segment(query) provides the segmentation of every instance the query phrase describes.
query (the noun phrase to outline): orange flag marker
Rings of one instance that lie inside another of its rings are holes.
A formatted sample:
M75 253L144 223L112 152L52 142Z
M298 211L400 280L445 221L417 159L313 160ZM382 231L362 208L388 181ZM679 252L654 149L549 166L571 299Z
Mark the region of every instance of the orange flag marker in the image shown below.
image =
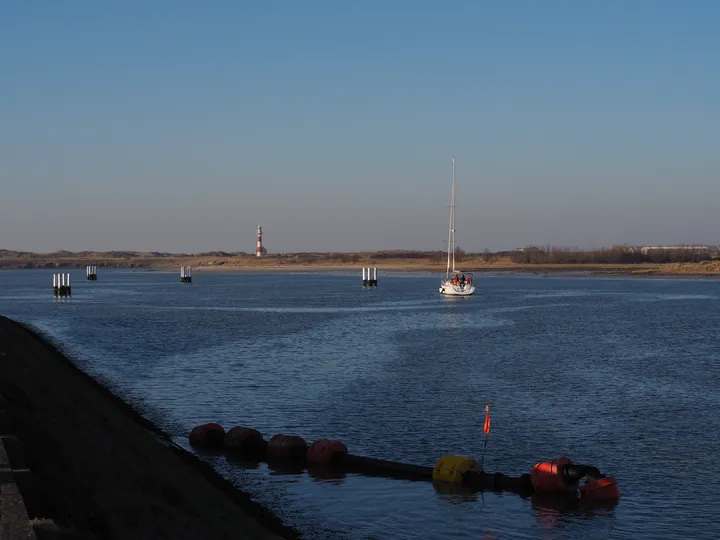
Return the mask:
M484 429L485 439L483 449L482 457L480 466L481 470L483 466L486 447L491 425L489 410L490 410L490 404L486 404L485 409L486 413L484 425Z

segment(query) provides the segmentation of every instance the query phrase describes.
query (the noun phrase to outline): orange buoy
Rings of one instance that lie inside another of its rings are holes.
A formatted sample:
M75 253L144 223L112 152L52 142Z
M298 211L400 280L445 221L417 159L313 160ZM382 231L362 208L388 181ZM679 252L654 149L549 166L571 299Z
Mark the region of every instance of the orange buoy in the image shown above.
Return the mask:
M269 458L280 459L301 459L305 457L307 452L307 446L306 442L302 437L282 434L276 434L268 441L267 452Z
M580 497L586 500L611 500L620 498L621 493L614 477L610 476L605 476L594 481L586 483L580 486Z
M538 463L532 468L531 475L531 479L533 487L536 491L543 492L567 492L576 489L576 482L569 482L565 472L565 466L574 464L571 459L564 457L560 457L547 462Z
M199 448L218 448L222 447L224 440L226 434L224 428L220 425L216 423L207 423L193 428L189 436L189 441L191 446Z
M309 447L307 451L307 459L308 463L320 465L330 465L336 456L344 456L348 454L347 448L342 442L337 440L320 439L313 442Z
M261 451L264 446L263 436L259 431L251 428L237 426L230 429L224 437L224 444L227 450L232 451L244 452L248 453Z

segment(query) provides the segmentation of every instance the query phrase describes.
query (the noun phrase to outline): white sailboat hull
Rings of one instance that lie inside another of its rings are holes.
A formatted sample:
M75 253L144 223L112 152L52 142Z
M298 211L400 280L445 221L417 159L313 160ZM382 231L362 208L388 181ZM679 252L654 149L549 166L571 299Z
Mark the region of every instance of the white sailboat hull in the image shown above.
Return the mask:
M459 285L455 285L449 281L442 281L439 289L440 293L445 296L469 296L473 294L475 290L474 284Z

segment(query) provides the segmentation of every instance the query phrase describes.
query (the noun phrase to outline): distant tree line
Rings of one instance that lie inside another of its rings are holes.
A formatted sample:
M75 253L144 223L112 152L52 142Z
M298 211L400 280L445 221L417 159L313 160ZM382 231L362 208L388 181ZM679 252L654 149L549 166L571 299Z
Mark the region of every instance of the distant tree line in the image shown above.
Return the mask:
M638 249L623 247L617 247L592 250L579 250L553 247L547 248L530 247L510 253L511 260L516 263L523 264L610 264L673 263L700 262L713 259L712 253L708 251L680 249L659 249L649 250L644 252Z
M698 263L718 257L717 248L691 247L641 249L625 246L616 246L594 250L549 246L539 247L531 246L520 250L468 252L459 247L455 247L455 262L470 264L481 260L487 263L510 260L515 263L537 265L564 264L585 264ZM193 254L175 254L160 252L74 252L60 251L49 254L40 254L0 249L0 260L27 267L45 266L50 267L61 267L74 264L73 259L93 260L108 259L101 263L106 266L117 265L117 260L121 259L123 264L129 264L128 260L138 261L139 266L147 258L195 257L240 258L255 258L255 253L215 251ZM281 263L287 262L318 263L326 262L357 263L367 260L371 263L396 260L409 260L428 261L434 264L444 264L448 251L392 250L347 253L339 252L309 252L268 254L267 258L274 259Z

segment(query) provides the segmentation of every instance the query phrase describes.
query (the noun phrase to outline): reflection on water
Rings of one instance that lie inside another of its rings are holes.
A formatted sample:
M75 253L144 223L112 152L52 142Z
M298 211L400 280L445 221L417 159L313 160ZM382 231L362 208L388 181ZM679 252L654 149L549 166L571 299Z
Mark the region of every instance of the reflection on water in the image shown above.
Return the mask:
M720 449L720 366L720 285L713 281L551 278L524 276L480 276L476 296L448 302L437 293L437 276L383 275L377 289L362 289L357 274L271 275L256 274L196 274L192 285L180 285L174 273L103 271L98 282L74 280L73 297L55 301L48 287L53 271L2 271L1 312L27 322L56 338L89 372L109 378L124 393L149 405L148 413L160 415L180 446L193 425L209 421L257 428L268 438L277 433L299 434L307 440L336 437L346 443L351 453L430 466L442 455L480 456L484 403L495 403L485 467L514 475L528 472L535 462L565 455L616 476L624 495L616 508L589 507L576 501L523 498L511 493L470 492L424 482L302 470L210 453L202 458L312 538L628 538L714 538L720 495L707 484L720 470L715 457Z
M458 504L468 502L477 502L479 491L463 485L446 482L433 481L432 485L436 493L444 497L444 499L452 504Z

